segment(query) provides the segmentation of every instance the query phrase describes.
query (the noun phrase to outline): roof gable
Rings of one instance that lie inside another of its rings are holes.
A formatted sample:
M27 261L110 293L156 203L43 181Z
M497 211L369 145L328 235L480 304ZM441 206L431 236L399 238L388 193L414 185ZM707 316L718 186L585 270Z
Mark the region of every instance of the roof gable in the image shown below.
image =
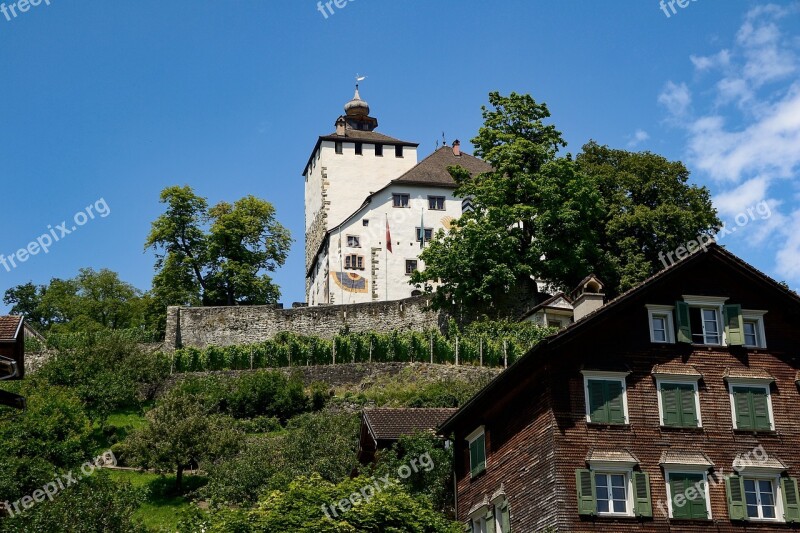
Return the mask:
M443 422L458 410L457 409L447 408L373 408L363 410L363 421L367 425L372 436L377 440L397 440L400 436L410 435L420 431L433 431Z
M467 170L473 176L483 173L492 171L491 165L476 157L462 152L457 157L450 146L442 146L414 167L393 181L392 183L442 186L455 188L457 185L447 168L454 166L460 166Z
M0 342L12 342L18 340L22 333L23 316L0 316Z

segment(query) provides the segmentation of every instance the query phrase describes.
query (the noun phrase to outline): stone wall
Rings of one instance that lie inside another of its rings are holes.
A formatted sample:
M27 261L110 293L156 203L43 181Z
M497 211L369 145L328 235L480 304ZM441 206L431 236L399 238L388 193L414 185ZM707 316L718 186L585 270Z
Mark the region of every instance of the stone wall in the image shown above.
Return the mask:
M354 332L368 331L389 332L396 330L409 330L442 329L445 321L442 315L429 309L427 296L397 301L333 306L308 307L282 310L272 306L200 307L172 307L168 308L165 343L165 348L222 346L248 344L269 340L279 333L288 332L331 339L345 327Z

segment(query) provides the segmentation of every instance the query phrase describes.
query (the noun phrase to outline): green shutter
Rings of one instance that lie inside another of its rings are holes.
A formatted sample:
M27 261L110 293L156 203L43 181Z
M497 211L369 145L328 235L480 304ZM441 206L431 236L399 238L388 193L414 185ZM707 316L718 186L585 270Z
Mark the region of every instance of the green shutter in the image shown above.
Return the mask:
M664 425L673 427L681 425L679 406L679 391L676 384L662 384L661 387L663 414Z
M634 506L634 512L636 516L643 517L653 517L653 510L650 489L649 475L644 472L633 472L633 478L635 499Z
M677 340L681 343L692 343L692 335L690 321L689 305L685 302L681 301L676 302L675 310L677 330Z
M744 346L744 326L742 314L742 310L740 305L724 305L725 325L725 332L729 346Z
M800 495L798 492L798 481L794 478L782 478L781 481L782 495L784 507L784 517L786 522L795 523L800 522Z
M681 425L684 427L697 427L698 423L698 417L696 412L695 391L694 385L690 384L681 384L677 386L680 398Z
M494 516L494 507L490 506L485 517L486 525L486 533L495 533L496 529L495 521Z
M704 478L702 474L693 474L687 477L687 488L694 487L696 494L694 498L690 500L690 514L693 519L708 519L708 513L707 504L704 492L705 488L702 482Z
M614 424L625 424L625 420L623 394L623 385L620 381L614 380L605 381L605 385L608 414L608 422Z
M607 409L604 382L600 380L595 380L589 379L587 385L588 389L590 421L594 423L605 423L609 422Z
M474 477L477 473L477 469L478 461L476 441L472 441L469 445L470 457L470 464L471 476Z
M735 410L737 429L754 429L753 413L752 413L750 397L750 389L746 387L733 387L732 390L733 399Z
M758 430L772 430L769 414L769 410L768 395L766 390L761 388L751 388L750 394L752 405L754 428Z
M486 454L485 437L485 433L477 438L478 446L478 464L480 473L486 469Z
M580 515L596 515L597 508L596 497L596 488L594 476L590 470L582 469L576 470L576 481L578 501L578 510Z
M691 517L690 511L691 511L689 503L685 500L686 485L686 481L682 475L675 474L669 476L669 483L672 501L672 517L678 519L686 519ZM677 505L675 500L677 495L684 495L683 504L682 506Z
M485 434L482 434L470 443L470 456L471 476L474 477L485 470L486 455L485 454Z
M729 476L725 479L727 496L729 516L730 520L735 521L748 519L746 511L745 494L743 482L743 478L739 476Z
M509 504L506 500L503 504L500 509L501 525L502 529L502 533L511 533L510 518L510 509Z

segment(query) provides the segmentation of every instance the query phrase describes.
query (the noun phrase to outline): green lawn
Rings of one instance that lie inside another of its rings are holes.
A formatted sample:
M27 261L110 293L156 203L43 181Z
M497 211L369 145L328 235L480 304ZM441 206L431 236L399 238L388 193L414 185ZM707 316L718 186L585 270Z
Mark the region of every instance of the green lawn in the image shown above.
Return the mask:
M111 478L120 482L128 482L134 486L144 488L147 492L146 501L134 515L134 519L140 520L149 528L157 532L170 532L175 531L182 512L190 507L190 503L185 495L198 489L206 483L206 477L185 475L183 495L176 494L175 487L175 475L162 476L157 474L118 470L107 470Z

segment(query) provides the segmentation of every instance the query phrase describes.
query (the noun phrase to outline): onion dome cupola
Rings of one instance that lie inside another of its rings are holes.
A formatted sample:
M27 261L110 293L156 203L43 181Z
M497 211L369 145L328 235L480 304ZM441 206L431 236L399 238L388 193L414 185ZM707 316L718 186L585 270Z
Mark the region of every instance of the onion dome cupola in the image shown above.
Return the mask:
M377 128L378 122L376 118L369 116L370 109L368 103L361 98L359 90L359 85L357 84L353 99L346 103L344 108L345 114L337 119L336 125L337 127L337 134L341 135L345 134L346 129L351 129L365 131L372 131Z

